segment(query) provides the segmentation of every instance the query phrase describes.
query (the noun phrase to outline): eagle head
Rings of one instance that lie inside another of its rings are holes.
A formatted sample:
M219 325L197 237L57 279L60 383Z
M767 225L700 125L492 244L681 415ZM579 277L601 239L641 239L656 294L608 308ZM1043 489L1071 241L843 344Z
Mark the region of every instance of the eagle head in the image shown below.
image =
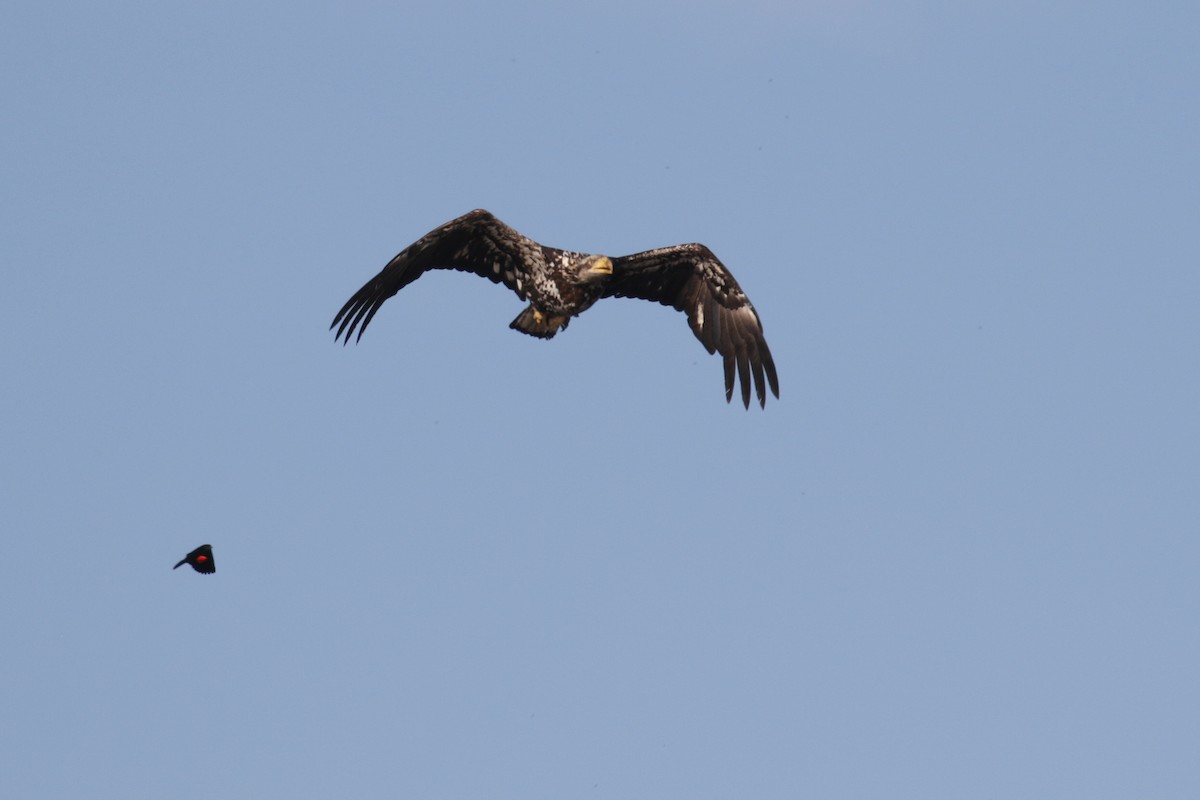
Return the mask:
M591 255L582 261L578 270L578 279L581 284L602 283L612 276L613 266L611 259L603 255Z

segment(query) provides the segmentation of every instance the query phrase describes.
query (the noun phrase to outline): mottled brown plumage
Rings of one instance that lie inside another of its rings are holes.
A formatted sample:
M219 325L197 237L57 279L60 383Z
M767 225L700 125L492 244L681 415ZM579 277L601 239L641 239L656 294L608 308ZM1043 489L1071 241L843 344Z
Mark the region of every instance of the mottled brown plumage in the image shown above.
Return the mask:
M726 398L731 401L736 373L744 406L749 407L752 382L760 405L765 406L767 387L778 398L778 376L756 311L727 268L702 244L684 244L613 258L545 247L517 232L481 208L438 227L399 253L343 306L331 324L344 342L360 338L382 303L430 269L452 269L471 272L506 286L530 304L509 327L539 338L551 338L577 316L603 297L632 297L662 303L685 313L690 327L709 353L719 352L724 360Z

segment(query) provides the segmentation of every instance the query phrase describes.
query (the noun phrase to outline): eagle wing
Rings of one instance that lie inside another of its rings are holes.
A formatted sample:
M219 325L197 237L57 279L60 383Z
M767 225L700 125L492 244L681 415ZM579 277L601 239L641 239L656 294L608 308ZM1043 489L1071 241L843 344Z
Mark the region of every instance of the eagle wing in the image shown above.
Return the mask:
M381 271L354 294L339 311L330 327L338 326L336 337L347 343L357 330L356 342L360 338L373 317L384 302L430 269L451 269L471 272L508 287L524 300L527 296L526 286L532 279L531 272L535 264L544 258L541 246L516 231L485 210L476 209L435 229L397 254Z
M723 356L727 402L732 399L735 371L739 377L743 404L749 407L752 378L760 405L765 407L767 383L774 396L779 397L777 372L763 333L761 321L748 298L730 272L708 248L701 244L693 243L658 249L612 259L614 270L604 296L628 297L654 301L686 313L689 326L709 353L719 352Z

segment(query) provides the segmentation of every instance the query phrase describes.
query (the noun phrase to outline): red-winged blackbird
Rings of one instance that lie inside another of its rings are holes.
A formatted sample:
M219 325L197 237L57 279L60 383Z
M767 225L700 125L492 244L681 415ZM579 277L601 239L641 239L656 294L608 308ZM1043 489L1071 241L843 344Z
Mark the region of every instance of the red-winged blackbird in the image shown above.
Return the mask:
M211 545L204 544L191 552L182 560L177 563L173 569L176 569L186 563L189 564L198 572L206 574L210 574L215 572L215 564Z

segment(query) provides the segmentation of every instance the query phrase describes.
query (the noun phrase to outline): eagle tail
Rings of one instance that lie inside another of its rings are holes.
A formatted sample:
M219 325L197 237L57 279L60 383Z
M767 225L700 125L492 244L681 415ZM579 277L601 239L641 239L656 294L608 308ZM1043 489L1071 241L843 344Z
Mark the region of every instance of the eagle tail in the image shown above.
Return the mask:
M569 322L570 317L566 315L558 316L545 315L530 305L511 322L510 328L535 337L545 339L551 339L559 330L565 330Z

